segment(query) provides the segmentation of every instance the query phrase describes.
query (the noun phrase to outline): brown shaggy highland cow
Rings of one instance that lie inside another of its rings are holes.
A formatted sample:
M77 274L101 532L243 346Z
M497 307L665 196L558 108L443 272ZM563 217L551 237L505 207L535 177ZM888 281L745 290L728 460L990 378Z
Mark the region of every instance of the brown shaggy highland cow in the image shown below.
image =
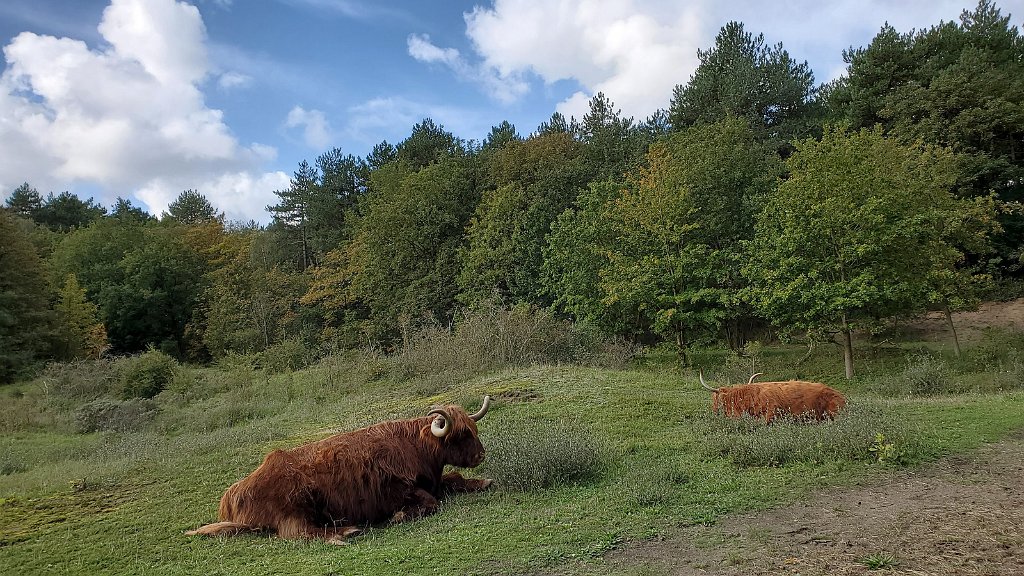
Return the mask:
M746 414L765 418L765 422L769 423L780 415L789 415L800 418L811 418L816 420L833 419L839 410L845 406L846 400L842 394L829 386L820 383L794 380L788 381L754 383L753 379L760 374L753 374L747 384L728 387L712 388L704 382L702 371L699 375L701 385L712 393L712 410L717 413L721 412L730 417L739 417Z
M478 437L476 422L486 414L491 399L485 396L481 410L471 415L459 406L436 407L423 417L381 423L286 450L276 450L267 455L262 464L248 476L230 486L221 498L217 522L185 533L189 535L228 536L244 532L272 532L283 538L321 538L332 543L343 543L344 539L360 533L359 526L387 521L398 522L433 513L439 505L439 499L450 493L479 491L489 487L491 480L466 479L456 472L442 473L446 465L470 468L481 464L485 451Z

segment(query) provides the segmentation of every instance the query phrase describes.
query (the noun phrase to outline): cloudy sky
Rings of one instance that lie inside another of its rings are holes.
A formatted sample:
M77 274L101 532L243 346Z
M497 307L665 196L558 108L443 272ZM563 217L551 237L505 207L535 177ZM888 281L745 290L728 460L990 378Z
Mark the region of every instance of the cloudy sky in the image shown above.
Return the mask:
M642 119L669 103L673 86L686 82L697 64L696 50L711 46L719 28L734 19L772 44L781 42L795 59L809 63L819 84L843 73L842 49L867 45L886 20L902 32L954 19L976 4L967 0L437 0L1 0L0 4L0 38L3 60L0 76L0 194L4 197L25 181L44 194L68 190L108 206L120 195L158 215L183 189L197 189L232 219L268 221L264 207L277 201L272 191L285 188L297 165L335 147L360 157L384 139L395 144L408 135L413 125L427 116L462 138L479 140L505 119L526 135L556 111L581 118L592 95L601 90L627 115ZM1024 0L1001 0L996 3L1021 28Z

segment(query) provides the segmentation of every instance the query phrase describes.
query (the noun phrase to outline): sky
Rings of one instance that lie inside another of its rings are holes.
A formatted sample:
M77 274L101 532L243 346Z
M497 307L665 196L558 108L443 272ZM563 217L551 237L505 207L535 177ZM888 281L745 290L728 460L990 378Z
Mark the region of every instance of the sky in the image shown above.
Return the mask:
M669 105L673 87L687 82L698 63L697 50L710 48L720 27L733 20L810 65L818 85L844 73L843 49L866 46L886 21L903 33L953 20L976 4L973 0L385 0L1 0L0 5L0 196L5 198L25 181L44 195L69 191L108 207L120 196L158 216L186 188L199 191L232 220L269 222L266 206L278 203L273 191L285 189L298 165L334 148L362 158L381 141L399 143L426 117L463 139L482 141L493 126L507 120L525 137L557 111L581 119L593 95L602 91L625 116L640 120ZM1024 28L1024 0L997 0L996 4L1017 28Z

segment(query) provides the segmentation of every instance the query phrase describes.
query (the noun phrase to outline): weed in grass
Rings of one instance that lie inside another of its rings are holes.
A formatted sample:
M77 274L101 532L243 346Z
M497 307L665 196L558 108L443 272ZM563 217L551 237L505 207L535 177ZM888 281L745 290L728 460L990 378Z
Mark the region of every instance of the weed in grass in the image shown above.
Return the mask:
M858 561L870 570L890 570L898 567L899 561L897 557L891 553L882 552L878 553L873 553L861 559Z
M928 395L958 391L956 381L949 366L940 358L933 354L925 352L919 352L909 357L900 378L906 390L915 395Z
M157 403L150 399L140 398L133 398L123 401L101 398L80 406L74 413L74 422L76 431L80 433L89 433L99 431L116 431L123 432L139 430L151 420L157 414Z
M481 469L483 473L491 476L499 486L509 490L528 491L560 485L584 483L600 476L607 466L606 452L599 437L580 420L546 420L533 419L515 424L507 422L491 422L483 440L487 450L487 457Z

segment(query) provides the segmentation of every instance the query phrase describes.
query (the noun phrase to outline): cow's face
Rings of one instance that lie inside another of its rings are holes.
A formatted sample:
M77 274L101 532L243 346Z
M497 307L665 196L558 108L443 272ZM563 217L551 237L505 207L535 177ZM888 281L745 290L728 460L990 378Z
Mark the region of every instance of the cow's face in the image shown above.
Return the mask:
M447 463L453 466L467 468L476 467L484 460L485 450L479 438L477 428L474 422L466 421L467 426L462 427L443 440Z
M486 414L489 406L490 398L485 396L483 405L479 411L471 415L461 408L454 406L432 410L430 414L434 416L434 420L431 425L431 432L439 442L445 463L457 467L471 468L477 466L483 461L485 451L479 437L476 422Z

